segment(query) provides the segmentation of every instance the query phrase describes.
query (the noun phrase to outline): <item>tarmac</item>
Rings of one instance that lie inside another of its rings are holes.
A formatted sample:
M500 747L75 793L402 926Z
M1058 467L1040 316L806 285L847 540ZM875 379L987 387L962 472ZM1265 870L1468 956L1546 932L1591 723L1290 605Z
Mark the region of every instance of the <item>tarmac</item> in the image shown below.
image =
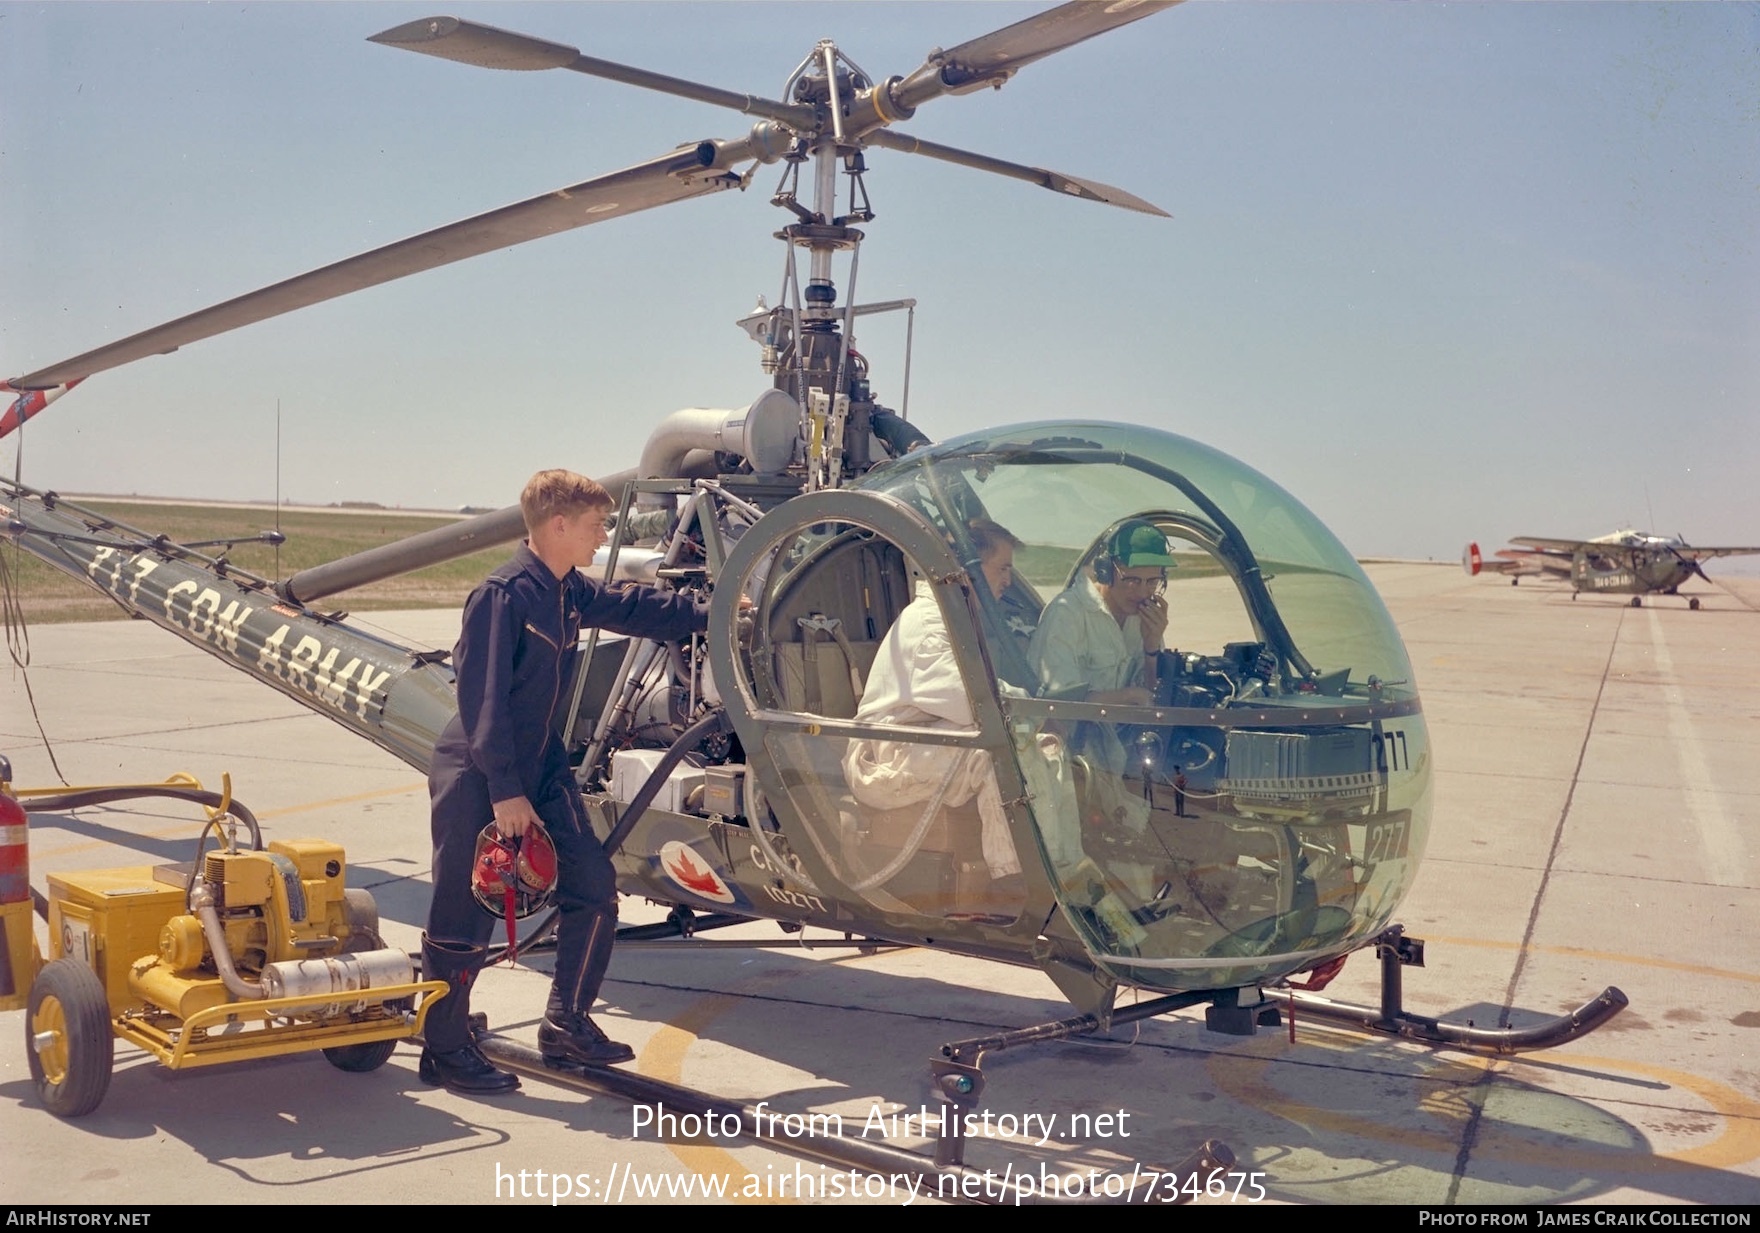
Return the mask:
M1702 611L1677 598L1581 597L1548 583L1513 586L1434 565L1379 563L1367 568L1400 626L1417 673L1435 756L1435 810L1425 863L1397 918L1427 943L1427 967L1404 971L1407 1008L1453 1021L1521 1025L1577 1007L1611 984L1632 1003L1604 1029L1568 1046L1498 1061L1298 1021L1245 1039L1207 1033L1200 1009L1152 1019L1101 1044L1050 1044L996 1054L967 1162L981 1174L1082 1179L1090 1188L1183 1159L1206 1138L1227 1142L1238 1161L1203 1203L1740 1204L1760 1194L1760 579L1695 583ZM311 1053L173 1073L140 1051L121 1048L105 1102L87 1117L63 1121L42 1109L26 1066L24 1012L0 1014L0 1201L9 1204L397 1204L932 1201L932 1193L661 1117L667 1111L530 1080L512 1097L472 1100L421 1084L409 1045L371 1074L345 1074ZM770 923L712 935L765 941L772 949L621 947L605 990L607 1030L636 1047L635 1071L766 1109L805 1140L841 1119L846 1133L900 1149L922 1147L929 1064L943 1042L1061 1018L1070 1011L1039 972L912 949L874 953L800 947ZM0 743L21 786L46 786L76 784L152 781L186 770L214 788L225 771L272 838L324 836L346 845L350 883L374 892L389 943L415 949L428 898L427 795L421 775L343 730L143 622L34 627L27 671L0 672ZM32 885L51 872L188 860L202 819L192 807L148 802L32 818ZM548 976L523 965L486 972L474 999L499 1034L532 1045ZM456 612L372 613L369 621L415 646L450 646ZM1375 1005L1376 963L1358 954L1326 996ZM657 919L653 906L625 900L625 923Z

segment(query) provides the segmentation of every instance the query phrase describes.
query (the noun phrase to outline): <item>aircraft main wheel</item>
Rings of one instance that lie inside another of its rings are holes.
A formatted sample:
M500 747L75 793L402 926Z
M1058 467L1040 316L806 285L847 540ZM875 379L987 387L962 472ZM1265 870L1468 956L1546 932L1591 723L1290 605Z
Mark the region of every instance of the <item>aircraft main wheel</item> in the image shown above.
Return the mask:
M1689 599L1689 606L1690 610L1698 610L1700 607L1700 601L1697 597Z
M327 1060L338 1069L352 1073L367 1073L382 1067L395 1052L397 1040L387 1040L324 1048L322 1052Z
M1642 606L1641 597L1637 596L1634 596L1631 601L1631 606L1637 608Z
M44 1106L59 1117L74 1118L90 1112L100 1104L110 1083L114 1053L114 1040L106 995L101 981L89 966L79 960L63 958L44 966L31 987L26 1018L27 1052L32 1079Z

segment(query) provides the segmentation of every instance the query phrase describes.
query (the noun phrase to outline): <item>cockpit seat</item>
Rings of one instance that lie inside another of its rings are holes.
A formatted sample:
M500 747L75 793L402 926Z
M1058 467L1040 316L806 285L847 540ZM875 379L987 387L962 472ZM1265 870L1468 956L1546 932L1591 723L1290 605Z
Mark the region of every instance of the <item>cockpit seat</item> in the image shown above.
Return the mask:
M852 799L840 810L847 858L858 871L856 882L888 868L903 855L909 854L899 871L864 894L883 892L925 915L997 915L1013 919L1025 904L1019 879L1010 879L1007 888L993 880L982 850L982 820L974 803L940 807L913 845L912 839L923 820L925 803L891 809L868 807Z
M865 533L847 535L830 544L788 580L764 616L773 658L770 666L784 707L790 711L843 719L853 719L882 636L911 597L910 586L902 557L896 548Z
M860 702L863 686L878 650L878 641L854 641L847 636L842 619L819 612L796 618L799 640L779 642L776 647L776 678L788 709L833 718L853 719Z

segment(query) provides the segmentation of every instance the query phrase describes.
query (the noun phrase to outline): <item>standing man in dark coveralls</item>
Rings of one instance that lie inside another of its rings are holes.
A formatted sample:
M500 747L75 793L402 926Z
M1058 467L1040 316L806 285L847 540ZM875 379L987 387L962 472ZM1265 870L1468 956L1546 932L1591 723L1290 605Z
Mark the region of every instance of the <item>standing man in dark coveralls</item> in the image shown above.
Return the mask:
M558 857L556 970L538 1043L546 1063L561 1066L604 1066L634 1059L630 1047L607 1038L589 1016L611 956L617 911L614 869L589 824L555 724L580 629L595 626L634 636L673 640L707 628L707 611L688 597L648 587L604 588L577 573L607 541L605 520L614 503L602 485L565 470L546 470L530 479L520 499L529 538L468 599L454 656L460 710L435 746L431 774L434 894L423 944L424 974L451 987L428 1014L419 1074L425 1083L471 1094L508 1092L520 1086L516 1075L496 1069L475 1045L468 1026L470 987L485 958L495 922L472 897L470 883L477 835L492 818L502 836L521 837L538 820L547 829Z

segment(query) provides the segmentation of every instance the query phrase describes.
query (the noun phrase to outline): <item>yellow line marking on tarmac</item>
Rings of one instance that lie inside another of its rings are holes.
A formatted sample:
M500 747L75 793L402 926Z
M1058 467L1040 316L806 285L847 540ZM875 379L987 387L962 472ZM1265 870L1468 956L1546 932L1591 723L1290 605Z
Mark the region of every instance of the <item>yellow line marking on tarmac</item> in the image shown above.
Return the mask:
M682 1085L683 1062L699 1031L739 1003L741 997L731 994L714 994L693 1003L651 1037L638 1056L637 1067L642 1074L664 1081ZM734 1202L745 1204L766 1204L778 1201L746 1196L744 1192L754 1177L732 1153L723 1148L668 1142L667 1147L681 1162L699 1174L724 1178L725 1195Z
M1726 1130L1715 1141L1698 1147L1659 1154L1659 1159L1712 1168L1729 1168L1760 1158L1760 1103L1719 1082L1686 1072L1629 1060L1572 1055L1574 1065L1623 1070L1667 1083L1676 1084L1695 1093L1726 1121Z
M259 820L266 820L332 806L415 792L427 793L427 783L425 780L392 788L376 790L285 807L258 814Z
M644 1075L683 1086L682 1073L684 1058L703 1028L745 1000L742 994L711 994L695 1002L658 1030L640 1052L635 1066ZM796 1199L780 1196L763 1197L756 1192L764 1185L726 1149L668 1142L667 1146L679 1160L699 1173L727 1177L725 1196L733 1202L749 1205L795 1205ZM824 960L834 964L866 961L874 956L847 954ZM747 989L753 990L786 977L775 975L757 978ZM752 1194L744 1193L748 1183L754 1187Z
M1635 1073L1696 1094L1723 1123L1723 1131L1710 1142L1676 1151L1639 1153L1644 1132L1610 1112L1589 1106L1566 1093L1519 1083L1524 1089L1561 1102L1557 1129L1487 1116L1473 1150L1476 1159L1568 1170L1604 1180L1624 1174L1664 1171L1680 1167L1731 1168L1760 1158L1760 1103L1727 1085L1687 1072L1621 1059L1571 1055L1572 1065ZM1229 1054L1212 1054L1205 1067L1216 1086L1241 1103L1282 1118L1313 1134L1338 1133L1454 1158L1467 1120L1488 1093L1473 1082L1482 1071L1504 1074L1507 1060L1471 1057L1438 1058L1436 1067L1412 1078L1443 1082L1422 1094L1414 1112L1444 1125L1435 1129L1389 1122L1373 1111L1328 1108L1310 1104L1276 1088L1270 1073L1273 1061L1292 1049L1280 1033L1242 1044ZM1581 1122L1582 1109L1594 1109L1638 1139L1638 1143L1597 1143L1570 1136L1587 1132ZM1337 1030L1305 1028L1304 1043L1340 1053L1360 1048L1363 1039Z
M259 822L361 801L407 794L418 791L426 792L426 782L420 782L397 787L308 802L256 814ZM33 852L33 856L61 856L107 846L118 846L114 840L95 839L61 846L48 846ZM174 825L155 830L138 833L136 837L144 839L162 838L186 832L191 825L190 821L182 821Z

